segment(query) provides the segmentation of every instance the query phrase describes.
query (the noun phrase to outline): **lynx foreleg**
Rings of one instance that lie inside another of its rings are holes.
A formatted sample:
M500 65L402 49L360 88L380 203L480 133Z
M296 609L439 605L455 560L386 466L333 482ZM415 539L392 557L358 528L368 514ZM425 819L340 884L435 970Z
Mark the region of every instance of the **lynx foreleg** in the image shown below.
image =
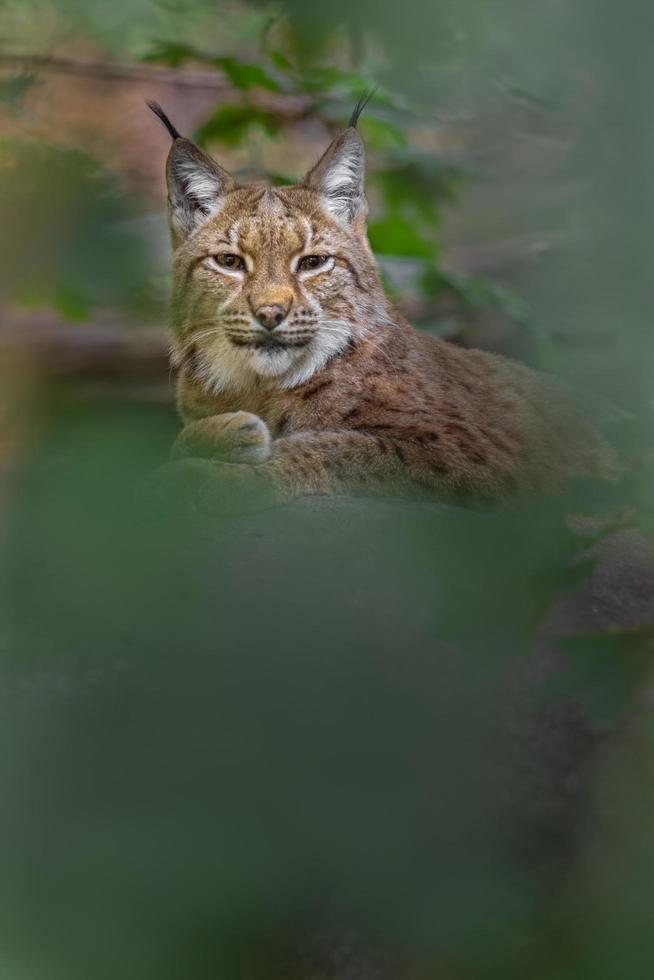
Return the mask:
M290 496L309 493L334 493L371 488L375 483L396 486L409 484L410 476L400 439L387 434L373 434L355 431L301 433L278 439L272 443L270 459L258 469L269 477L277 491Z
M241 411L205 417L188 423L177 438L172 450L172 458L177 459L190 457L223 460L228 462L257 464L265 462L270 457L270 435L266 424L257 416L248 412Z

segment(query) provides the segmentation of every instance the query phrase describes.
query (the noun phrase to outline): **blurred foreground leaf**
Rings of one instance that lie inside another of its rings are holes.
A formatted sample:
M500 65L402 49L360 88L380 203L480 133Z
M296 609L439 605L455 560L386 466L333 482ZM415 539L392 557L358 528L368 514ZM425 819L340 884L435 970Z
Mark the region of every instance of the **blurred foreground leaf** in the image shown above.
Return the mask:
M360 944L412 966L411 974L523 978L530 936L539 934L540 876L515 856L515 826L527 840L534 831L529 812L515 811L515 757L525 752L539 777L541 764L559 770L549 740L513 738L509 720L533 695L520 678L537 626L560 586L559 573L575 548L562 519L565 505L543 501L523 512L476 510L394 499L315 498L219 520L198 508L191 484L185 506L161 512L156 498L137 492L149 470L164 459L175 424L172 410L52 397L43 407L41 446L21 474L10 539L12 637L3 658L0 754L2 877L0 881L0 947L8 967L47 980L114 980L136 969L140 980L178 980L180 963L197 980L247 976L253 955L270 966L269 946L279 939L291 949L324 928L347 928L353 964ZM539 860L555 859L568 840L555 838ZM296 961L278 972L279 977L306 976Z
M577 700L582 706L587 720L595 731L611 730L627 717L635 696L645 680L654 674L654 626L644 623L643 626L630 629L615 629L599 634L577 636L559 639L558 643L566 654L563 668L549 687L550 693Z

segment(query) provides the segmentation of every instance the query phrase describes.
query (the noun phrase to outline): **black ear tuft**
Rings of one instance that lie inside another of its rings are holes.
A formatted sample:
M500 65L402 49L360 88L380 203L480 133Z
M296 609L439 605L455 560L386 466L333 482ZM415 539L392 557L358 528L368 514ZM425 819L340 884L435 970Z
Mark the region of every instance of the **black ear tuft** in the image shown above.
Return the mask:
M356 128L360 116L363 110L374 95L377 89L373 88L361 96L357 102L348 123L348 127Z
M151 100L147 100L146 103L151 110L160 120L166 128L173 140L182 138L180 133L172 123L160 105L155 101Z

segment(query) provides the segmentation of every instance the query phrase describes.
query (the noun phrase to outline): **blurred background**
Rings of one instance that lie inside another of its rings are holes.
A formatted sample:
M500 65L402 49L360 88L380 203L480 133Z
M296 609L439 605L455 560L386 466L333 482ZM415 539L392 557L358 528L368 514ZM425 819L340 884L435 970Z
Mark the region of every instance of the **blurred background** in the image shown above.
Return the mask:
M654 9L637 0L630 9L605 0L425 0L307 3L210 0L0 0L0 444L3 611L0 974L8 980L211 977L402 978L514 977L649 980L654 969L651 696L649 658L653 643L652 500L654 130L649 121ZM439 337L508 354L558 377L611 434L627 465L619 487L579 486L560 502L540 501L513 515L347 501L222 522L198 515L145 513L133 490L165 458L178 427L167 350L168 244L163 173L169 138L144 104L157 99L177 125L244 180L266 174L279 184L299 179L348 117L362 91L378 88L359 125L367 146L370 235L389 293L413 323ZM570 530L569 513L583 513L585 532Z

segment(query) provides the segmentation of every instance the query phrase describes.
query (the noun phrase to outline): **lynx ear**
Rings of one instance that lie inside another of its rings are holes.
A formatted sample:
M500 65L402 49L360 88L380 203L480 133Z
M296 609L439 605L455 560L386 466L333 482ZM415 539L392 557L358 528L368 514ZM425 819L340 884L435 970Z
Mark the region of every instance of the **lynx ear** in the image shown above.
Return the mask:
M318 162L309 172L302 183L322 195L325 208L337 219L350 224L365 224L367 205L364 186L365 180L365 155L363 142L356 128L359 116L374 93L374 89L360 98L353 112L346 129L334 139Z
M323 199L323 204L327 211L340 221L351 225L359 217L365 217L367 209L364 187L365 173L365 155L362 139L354 127L350 126L334 139L318 162L309 172L304 179L303 184L319 193Z
M191 141L181 136L157 103L148 102L149 107L160 119L173 139L166 166L166 171L171 228L173 240L177 245L209 217L220 209L222 197L237 187L235 179Z
M173 143L168 158L166 168L170 214L173 236L182 239L186 237L209 217L220 210L222 197L237 186L233 177L193 143L185 139L179 138Z

